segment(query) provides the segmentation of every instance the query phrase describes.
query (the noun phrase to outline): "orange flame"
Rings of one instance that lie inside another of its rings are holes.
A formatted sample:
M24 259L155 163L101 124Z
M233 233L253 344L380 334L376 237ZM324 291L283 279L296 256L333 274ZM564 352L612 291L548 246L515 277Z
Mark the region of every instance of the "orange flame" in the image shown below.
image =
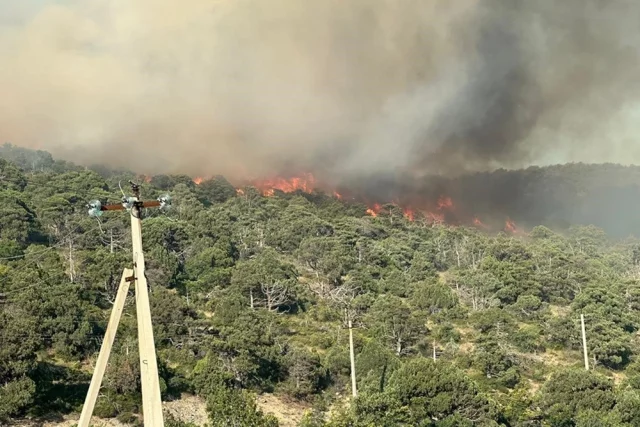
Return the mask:
M485 229L488 228L479 218L475 217L473 220L473 224L478 227L485 228Z
M298 190L308 193L312 192L315 187L315 179L312 174L308 173L298 177L293 177L288 179L279 177L269 179L259 180L252 183L252 185L258 189L266 196L272 196L276 190L288 193L294 192Z
M438 201L437 205L439 210L448 209L454 208L453 207L453 202L451 198L449 197L441 196L438 200Z
M370 216L377 217L379 213L382 209L382 207L380 204L376 203L366 210L366 213L370 215Z
M381 203L372 203L350 194L344 195L333 189L318 185L314 176L310 173L300 175L287 178L281 177L245 181L244 184L252 186L259 190L263 196L274 196L276 190L286 193L301 191L309 194L319 188L326 191L338 200L347 200L362 201L367 205L366 214L372 217L378 217L383 208ZM453 213L457 208L450 196L441 195L434 203L419 205L408 205L398 200L393 202L402 212L405 218L412 222L417 220L429 222L433 224L441 224L449 221L449 213ZM465 223L487 230L492 229L477 217L466 217ZM515 234L521 233L515 222L508 218L505 223L504 231ZM208 178L196 177L192 180L197 186ZM243 188L237 188L236 193L240 196L246 195ZM144 180L148 182L146 176Z
M399 203L394 203L394 205L399 207L402 209L403 215L408 221L413 222L420 217L421 217L432 223L445 223L445 214L441 212L435 212L417 209L409 206L401 207ZM376 218L383 209L382 204L375 203L370 205L366 212L369 215ZM453 206L449 198L445 206Z
M405 208L403 214L404 212L404 216L410 221L414 221L415 217L415 211L411 208Z

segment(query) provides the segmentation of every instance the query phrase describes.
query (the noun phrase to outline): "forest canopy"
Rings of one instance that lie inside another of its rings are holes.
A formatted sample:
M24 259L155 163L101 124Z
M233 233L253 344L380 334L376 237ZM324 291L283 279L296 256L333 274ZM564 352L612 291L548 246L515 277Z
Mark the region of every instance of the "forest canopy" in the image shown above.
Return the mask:
M279 421L256 406L255 395L269 393L308 408L300 426L469 426L473 425L632 426L640 424L640 348L637 338L640 309L640 241L630 236L639 231L636 213L639 169L612 165L568 165L482 175L486 182L503 182L506 176L528 190L515 199L511 214L520 227L517 233L488 231L477 227L413 221L392 208L368 216L366 205L347 202L321 192L276 192L270 196L248 186L239 192L221 176L196 184L186 175L153 176L141 184L143 197L153 199L168 192L174 204L168 212L147 210L143 222L143 237L163 400L171 401L185 394L198 395L205 401L211 425L276 426ZM125 213L106 213L98 219L87 215L87 201L119 202L128 179L139 180L135 173L98 167L87 168L54 159L48 153L4 145L0 153L0 422L80 412L123 268L131 264L129 218ZM139 424L141 409L135 309L130 295L94 414ZM599 215L544 217L545 200L576 189L583 191L547 209L582 198L581 212L609 212L605 222L572 220L605 218ZM351 399L349 325L353 327L357 397ZM580 314L586 322L590 370L584 370L580 332ZM516 211L526 212L547 185L548 191L532 214L520 222ZM606 198L590 200L594 196L607 190ZM541 224L527 226L538 217Z

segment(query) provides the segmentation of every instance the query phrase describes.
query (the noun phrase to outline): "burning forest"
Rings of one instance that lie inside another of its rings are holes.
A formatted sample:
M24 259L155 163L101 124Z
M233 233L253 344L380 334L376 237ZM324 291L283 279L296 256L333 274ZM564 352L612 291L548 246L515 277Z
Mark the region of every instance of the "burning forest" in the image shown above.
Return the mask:
M374 188L350 188L344 184L340 186L332 186L318 179L311 173L305 173L295 176L284 176L261 179L244 180L236 183L236 192L243 195L247 186L256 188L264 197L272 197L276 192L289 193L301 192L309 194L320 193L331 196L346 203L359 203L367 206L366 214L372 217L377 217L381 214L388 214L393 210L399 209L407 220L413 222L418 221L433 224L443 224L463 226L470 226L489 231L503 231L515 234L522 232L510 217L500 220L496 217L488 218L481 218L465 205L461 210L450 195L442 194L434 197L434 193L421 195L417 194L399 195L386 199L379 195ZM211 178L195 177L192 181L197 185Z
M221 176L151 175L57 162L43 153L0 145L0 195L5 215L0 216L0 337L3 343L0 366L26 367L4 372L0 389L0 422L24 419L34 407L49 420L52 407L70 420L79 401L71 396L88 383L97 352L105 348L96 337L116 335L109 312L123 310L109 363L116 375L107 370L95 408L104 416L137 421L147 415L140 403L140 351L135 352L136 332L156 347L162 378L176 397L195 392L188 400L201 403L210 420L257 420L250 425L278 426L252 407L254 397L242 390L255 390L291 406L281 418L288 423L296 410L301 418L316 398L342 405L348 395L363 396L350 402L353 417L338 425L418 425L425 420L424 405L390 420L388 414L357 423L369 406L354 406L383 400L398 409L404 404L396 391L405 383L438 401L472 402L477 407L448 409L446 423L459 425L460 413L472 414L466 424L473 425L485 413L486 425L513 426L525 420L557 422L557 411L548 417L538 402L574 402L573 388L584 398L585 383L592 384L599 400L607 392L609 402L630 391L626 383L617 386L604 375L626 375L637 385L637 328L629 319L637 318L640 239L614 240L596 227L578 225L579 214L603 214L581 219L605 220L629 233L637 225L640 167L573 165L472 175L456 179L388 177L374 181L334 183L323 176L310 173L230 182ZM130 188L149 200L168 193L173 201L173 209L111 210L88 219L85 200L109 198L120 208L121 185L128 179L142 184ZM592 369L575 369L582 358L575 345L581 319L588 325ZM149 289L147 319L154 323L153 337L136 324L140 316L139 277ZM132 278L137 291L135 304L126 304L129 276L126 267L120 280L118 270L132 260L138 272ZM383 368L355 369L355 361L392 361L395 365L387 379ZM528 226L568 220L570 230ZM530 392L529 406L516 414L512 408L522 408L521 391ZM331 412L319 426L337 425ZM391 392L378 392L381 381L389 381ZM439 422L444 414L439 407L430 419ZM20 390L24 399L6 399L15 390ZM613 412L609 403L602 407L602 417ZM608 425L624 426L618 418ZM72 362L79 372L67 371ZM51 375L40 375L44 365ZM119 408L109 407L116 398Z
M535 1L484 0L473 2L439 2L372 0L306 2L283 0L275 7L258 7L254 0L215 2L193 0L177 6L165 0L132 2L45 0L25 6L6 6L10 12L0 26L0 55L7 59L0 75L4 95L0 101L0 140L50 151L57 157L87 165L99 158L105 166L139 171L141 158L147 174L188 174L200 183L215 170L239 187L251 183L266 195L272 192L321 191L342 200L367 204L369 215L379 215L390 205L398 206L409 220L424 220L514 232L543 222L562 227L574 222L610 225L617 233L628 232L630 219L612 221L609 199L618 193L607 192L598 181L586 185L581 177L564 183L555 176L538 176L536 170L519 173L513 169L576 162L640 162L640 151L636 142L639 55L628 46L639 45L638 2L622 1L603 8L598 0ZM47 78L24 69L45 71ZM617 64L613 68L593 64Z
M433 223L473 227L490 232L504 231L510 234L520 234L537 225L544 225L557 229L565 229L573 224L593 224L603 228L610 234L621 237L637 233L640 228L640 219L632 213L640 210L640 168L615 165L597 165L570 164L548 167L535 167L519 170L499 170L492 172L469 174L454 178L439 176L419 178L408 175L337 181L328 177L311 173L289 174L261 179L231 180L232 184L240 194L246 186L256 187L265 197L279 193L321 193L347 203L366 205L366 214L373 217L387 214L393 210L401 212L408 221ZM205 183L210 176L193 178L195 184Z
M588 0L184 0L4 0L0 7L0 312L0 425L70 418L94 369L79 426L87 426L92 414L151 426L174 410L162 403L195 393L207 415L200 423L278 426L270 410L285 405L283 425L502 425L640 425L640 322L640 214L639 117L640 105L640 0ZM577 368L581 332L586 370ZM197 420L175 416L170 425L188 425ZM95 200L116 201L103 212ZM130 195L119 184L132 180Z

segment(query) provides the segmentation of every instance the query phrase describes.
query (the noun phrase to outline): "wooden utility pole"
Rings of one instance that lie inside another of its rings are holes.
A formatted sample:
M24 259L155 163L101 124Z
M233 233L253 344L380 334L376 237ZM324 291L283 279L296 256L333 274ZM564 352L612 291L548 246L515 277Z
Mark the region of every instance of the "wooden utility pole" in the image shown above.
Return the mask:
M135 283L136 306L143 409L144 425L155 427L164 427L156 354L154 341L147 283L145 273L145 264L142 246L141 221L142 208L151 207L158 207L163 208L169 204L169 197L161 198L156 201L140 202L139 186L130 181L135 197L124 198L122 204L107 205L103 206L97 201L91 203L89 213L94 216L101 216L103 211L120 210L129 210L131 217L131 224L134 270L124 269L114 305L94 371L80 419L77 427L88 427L107 365L129 287L130 281Z
M586 334L584 316L585 315L581 314L581 324L582 338L583 346L584 360L585 368L588 372L589 368L589 364L587 346Z

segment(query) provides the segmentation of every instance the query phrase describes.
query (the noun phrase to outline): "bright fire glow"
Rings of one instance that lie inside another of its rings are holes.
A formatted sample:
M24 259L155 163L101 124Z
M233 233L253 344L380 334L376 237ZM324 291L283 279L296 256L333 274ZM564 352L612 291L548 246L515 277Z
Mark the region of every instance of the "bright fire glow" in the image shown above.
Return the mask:
M483 228L487 228L487 227L479 218L475 217L473 220L473 224L478 227Z
M319 188L313 174L308 173L287 178L281 177L249 181L245 183L258 189L262 195L269 197L274 195L276 190L288 193L299 191L310 193ZM434 224L441 224L449 222L449 214L454 214L456 209L453 199L448 196L442 195L431 205L431 209L419 208L402 203L396 200L392 203L401 209L405 218L412 222L419 219ZM383 209L382 204L378 203L365 202L367 206L366 214L372 217L378 217ZM504 227L504 231L514 234L521 233L514 221L507 217ZM488 230L491 229L477 217L467 219L467 223L476 227ZM337 200L344 200L344 195L334 190L321 187L322 190L327 190L328 194L332 194ZM197 186L207 178L195 177L193 181ZM241 188L237 188L236 193L242 196L246 192ZM363 200L348 194L349 199L364 201ZM145 181L149 183L150 177L145 176ZM453 215L454 219L458 215Z
M382 206L379 204L375 203L367 209L366 213L370 215L370 216L377 217L379 213L382 209Z
M286 193L294 192L298 190L308 193L312 192L315 188L315 177L309 173L296 177L286 178L278 177L269 179L257 180L251 184L258 189L266 196L273 196L275 190L279 190Z
M452 209L454 205L452 199L449 197L441 196L438 201L438 205L437 205L439 210L448 209Z
M405 208L404 211L404 216L410 221L414 221L415 219L415 212L413 209L409 208Z

